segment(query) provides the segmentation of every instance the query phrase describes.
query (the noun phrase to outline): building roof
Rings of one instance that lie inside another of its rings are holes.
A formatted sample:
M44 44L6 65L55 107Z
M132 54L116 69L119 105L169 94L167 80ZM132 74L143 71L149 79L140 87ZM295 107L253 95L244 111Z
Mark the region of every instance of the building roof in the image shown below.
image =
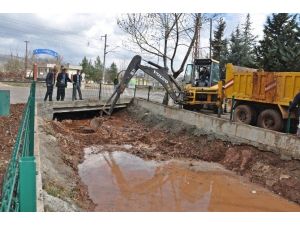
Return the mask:
M67 64L65 67L66 69L77 70L82 70L82 66L74 65Z

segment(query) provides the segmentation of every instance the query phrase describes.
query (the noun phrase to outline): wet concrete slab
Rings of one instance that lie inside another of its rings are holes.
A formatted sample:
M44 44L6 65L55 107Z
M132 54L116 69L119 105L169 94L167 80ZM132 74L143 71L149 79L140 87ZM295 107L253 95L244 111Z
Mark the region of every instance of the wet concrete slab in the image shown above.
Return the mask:
M103 151L103 146L85 148L85 159L83 163L79 165L79 174L83 182L87 185L89 196L96 205L95 211L300 211L300 206L284 199L274 194L267 190L249 182L244 178L236 175L231 172L226 170L220 164L197 161L181 161L175 160L162 162L150 161L146 161L138 157L128 153L120 151L108 152ZM124 148L131 148L131 145L125 145L120 147L116 146L116 150Z

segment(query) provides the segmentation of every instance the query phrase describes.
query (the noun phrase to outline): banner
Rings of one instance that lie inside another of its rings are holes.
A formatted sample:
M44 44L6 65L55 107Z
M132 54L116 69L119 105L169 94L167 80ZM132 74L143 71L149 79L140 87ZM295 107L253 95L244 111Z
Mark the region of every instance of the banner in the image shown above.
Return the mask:
M48 49L36 49L34 50L33 51L33 55L41 54L45 54L50 55L57 58L59 55L58 53L52 50Z

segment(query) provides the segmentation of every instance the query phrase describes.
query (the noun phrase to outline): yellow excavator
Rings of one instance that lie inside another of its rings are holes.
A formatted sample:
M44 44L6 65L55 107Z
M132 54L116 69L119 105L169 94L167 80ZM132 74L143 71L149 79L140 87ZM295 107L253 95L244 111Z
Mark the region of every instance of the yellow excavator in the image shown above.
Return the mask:
M193 110L198 110L205 106L212 108L221 113L222 101L223 101L222 92L222 82L220 81L219 62L212 59L196 59L194 63L187 66L183 81L183 85L181 85L175 80L173 76L168 74L168 69L158 65L150 61L144 61L154 67L145 66L141 64L142 59L140 55L136 55L132 59L128 66L122 79L110 98L109 98L101 111L111 116L112 112L116 103L127 86L132 77L135 75L136 71L140 69L158 81L165 89L176 105L177 104L182 105L184 109ZM108 111L104 109L105 106L111 102L111 106Z
M216 112L221 108L222 104L222 82L220 81L220 77L219 62L213 59L195 59L193 64L189 64L187 65L183 80L184 86L183 90L184 90L186 98L182 108L192 110L199 110L205 107L212 109Z

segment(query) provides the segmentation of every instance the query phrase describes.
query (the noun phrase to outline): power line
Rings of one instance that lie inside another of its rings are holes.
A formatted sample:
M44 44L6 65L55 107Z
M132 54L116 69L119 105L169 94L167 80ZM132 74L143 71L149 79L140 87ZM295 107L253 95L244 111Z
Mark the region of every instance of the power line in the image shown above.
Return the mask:
M5 23L11 24L20 25L26 30L26 28L30 27L35 29L39 31L40 32L47 33L47 34L49 33L49 29L45 29L45 26L36 24L29 23L29 22L12 19L11 18L9 19L5 17L1 20L0 24L4 22ZM56 34L65 35L68 31L65 30L67 29L60 30L62 29L56 29L52 27L51 27L50 31L53 33L54 32L56 32ZM79 35L77 33L69 32L71 35L78 36L79 38ZM0 17L1 19L1 15Z
M50 40L55 41L52 36L61 36L68 40L69 41L78 44L78 42L82 43L84 41L88 42L89 40L77 34L72 33L70 34L66 34L66 31L52 29L52 28L48 30L47 28L46 31L43 27L37 26L30 26L33 27L36 32L35 34L33 30L27 29L28 25L27 23L21 23L12 22L12 23L19 25L20 23L22 27L18 26L17 27L9 25L11 22L5 21L7 23L3 23L1 20L0 24L0 28L6 29L5 30L5 32L1 31L0 32L4 34L8 34L15 35L14 31L18 32L25 36L32 36L29 38L34 38L39 39L41 38L37 35L43 34L49 36L49 35L53 38ZM52 33L55 32L54 34Z
M55 35L62 35L68 38L68 39L72 39L74 41L78 41L82 42L82 36L77 33L69 32L65 30L56 29L51 27L51 29L45 29L44 26L41 26L37 24L33 24L28 22L5 17L0 15L1 20L0 25L7 29L12 29L16 30L20 32L27 32L31 33L33 31L29 29L25 29L29 27L33 28L39 32L36 33L40 33L44 34L49 35L49 33L53 34L54 31L55 33ZM99 40L99 39L91 37L89 38L87 38L86 41L89 42L89 40ZM9 24L13 24L18 25L18 28L10 26ZM19 26L20 24L22 27Z
M81 43L84 41L83 38L76 38L66 35L57 34L55 35L51 35L51 31L47 32L49 33L44 32L32 33L32 31L29 32L29 31L24 30L13 27L11 27L4 25L0 23L0 28L6 29L4 30L6 31L1 30L0 32L5 35L5 34L9 36L15 36L17 32L18 33L22 33L21 34L28 37L30 34L30 38L33 39L33 38L36 39L48 41L50 40L41 39L41 37L37 35L42 34L43 34L51 37L51 41L56 41L54 37L57 36L61 36L68 40L69 41L78 44L79 42ZM14 31L16 32L15 34ZM86 41L88 41L87 39Z
M16 35L21 35L28 40L34 40L35 45L40 44L49 45L49 42L55 44L57 48L63 48L62 46L63 42L56 39L56 37L62 37L68 42L77 46L84 43L88 44L92 40L100 40L95 38L87 38L80 36L82 35L72 33L66 34L66 31L50 28L52 29L46 29L43 27L36 24L29 23L25 21L21 21L9 18L6 18L0 15L0 32L3 36L7 36L7 38L11 38L15 39ZM104 49L105 55L109 52L105 49ZM117 53L112 52L113 55ZM106 43L104 47L106 48ZM46 38L43 36L47 36ZM33 31L36 30L36 32ZM49 35L49 40L48 38ZM27 51L28 53L28 48ZM125 57L127 56L122 56Z

